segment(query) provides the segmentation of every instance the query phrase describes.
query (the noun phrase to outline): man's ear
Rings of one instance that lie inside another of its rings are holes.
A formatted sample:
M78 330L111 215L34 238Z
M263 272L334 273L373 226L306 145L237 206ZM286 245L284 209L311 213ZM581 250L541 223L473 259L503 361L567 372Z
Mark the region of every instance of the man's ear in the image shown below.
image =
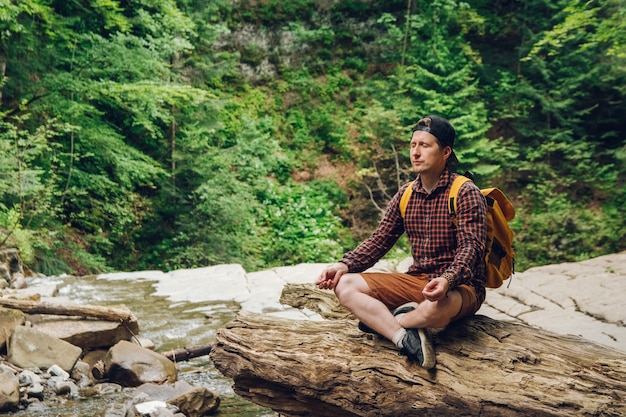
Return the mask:
M448 158L449 159L452 153L452 148L450 146L446 146L443 151L444 151L444 155L447 161Z

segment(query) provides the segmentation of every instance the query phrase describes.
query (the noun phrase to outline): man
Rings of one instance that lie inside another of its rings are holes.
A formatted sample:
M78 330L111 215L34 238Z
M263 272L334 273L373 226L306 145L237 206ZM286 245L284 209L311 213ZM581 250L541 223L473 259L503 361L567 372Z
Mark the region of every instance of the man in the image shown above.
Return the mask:
M402 353L428 370L435 366L435 355L428 328L442 328L454 320L473 315L480 307L485 298L485 274L484 257L486 241L486 203L481 191L471 182L464 183L459 192L458 200L457 227L452 224L448 211L448 195L453 181L458 175L450 172L449 163L457 161L453 150L455 131L447 119L432 115L420 120L413 129L410 145L410 159L417 177L415 182L404 185L392 199L376 231L353 251L346 253L340 261L322 271L315 282L320 289L333 289L341 304L350 310L360 321L359 327L365 331L376 332L395 343ZM361 272L371 267L387 253L405 231L412 247L413 264L406 273ZM409 185L414 187L403 219L399 206L402 194Z

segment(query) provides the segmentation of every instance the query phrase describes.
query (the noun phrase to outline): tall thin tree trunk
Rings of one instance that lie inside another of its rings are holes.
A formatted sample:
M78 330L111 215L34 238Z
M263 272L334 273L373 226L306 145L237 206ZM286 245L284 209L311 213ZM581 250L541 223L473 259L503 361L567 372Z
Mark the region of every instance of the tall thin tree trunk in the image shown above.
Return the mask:
M3 56L0 60L0 107L1 109L2 101L2 90L1 86L6 74L6 60Z
M175 151L176 149L176 122L174 119L171 123L170 128L171 153L171 171L173 191L174 195L176 192L176 181L175 183L176 175L175 171L176 169Z
M406 24L405 29L405 33L403 47L401 61L401 66L404 66L405 60L405 56L407 48L408 40L408 34L410 26L411 5L412 1L413 0L408 0L407 3Z

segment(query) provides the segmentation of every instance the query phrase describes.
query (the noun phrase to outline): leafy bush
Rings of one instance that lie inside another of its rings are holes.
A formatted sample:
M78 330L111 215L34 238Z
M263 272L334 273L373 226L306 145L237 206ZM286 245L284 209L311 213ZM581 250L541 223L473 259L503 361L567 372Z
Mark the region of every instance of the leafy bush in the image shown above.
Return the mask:
M346 248L353 242L346 234L340 219L336 214L335 204L345 201L345 197L335 183L324 181L313 181L305 185L288 184L282 187L272 185L262 193L263 212L259 213L266 230L261 239L268 244L262 254L263 263L269 266L290 265L307 262L331 262L341 257Z

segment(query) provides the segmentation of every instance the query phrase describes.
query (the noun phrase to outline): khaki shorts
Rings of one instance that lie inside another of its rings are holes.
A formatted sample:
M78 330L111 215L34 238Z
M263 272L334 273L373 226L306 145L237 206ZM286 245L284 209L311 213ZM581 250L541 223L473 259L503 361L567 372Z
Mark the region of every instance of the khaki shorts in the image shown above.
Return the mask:
M373 272L359 273L365 280L371 291L371 295L385 304L391 310L405 303L415 301L419 303L425 301L422 291L428 281L427 275L412 275L401 273ZM457 320L475 314L481 306L483 300L479 300L475 288L468 285L460 285L455 289L460 293L462 300L462 305L460 311L452 320Z

